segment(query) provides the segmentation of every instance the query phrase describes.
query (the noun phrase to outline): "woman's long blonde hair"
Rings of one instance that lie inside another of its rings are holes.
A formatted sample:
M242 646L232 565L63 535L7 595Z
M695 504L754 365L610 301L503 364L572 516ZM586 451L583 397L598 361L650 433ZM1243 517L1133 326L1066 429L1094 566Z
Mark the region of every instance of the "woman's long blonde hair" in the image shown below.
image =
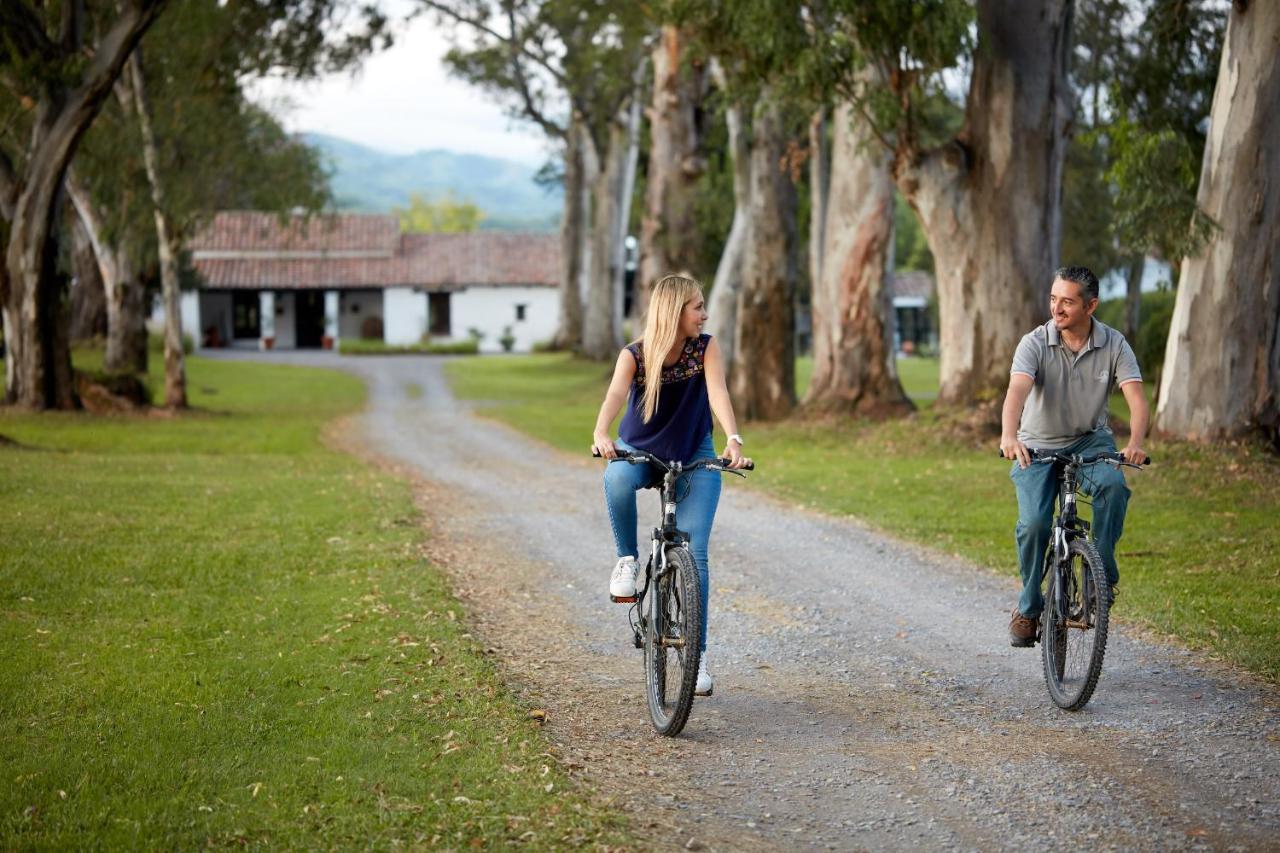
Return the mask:
M656 283L650 296L643 336L641 340L645 377L642 411L643 421L648 424L657 408L660 390L663 361L677 341L680 317L687 303L701 294L702 287L698 281L690 277L672 274L664 277Z

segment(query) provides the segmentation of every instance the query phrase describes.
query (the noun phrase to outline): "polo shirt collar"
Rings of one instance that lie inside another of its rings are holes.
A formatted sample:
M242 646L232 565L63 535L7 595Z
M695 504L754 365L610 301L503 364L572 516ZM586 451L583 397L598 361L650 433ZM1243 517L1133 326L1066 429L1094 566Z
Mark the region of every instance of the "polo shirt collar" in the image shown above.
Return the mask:
M1100 324L1095 318L1091 318L1091 328L1088 349L1102 348L1106 344L1105 332ZM1051 318L1046 325L1046 342L1048 346L1059 346L1061 342L1060 332Z

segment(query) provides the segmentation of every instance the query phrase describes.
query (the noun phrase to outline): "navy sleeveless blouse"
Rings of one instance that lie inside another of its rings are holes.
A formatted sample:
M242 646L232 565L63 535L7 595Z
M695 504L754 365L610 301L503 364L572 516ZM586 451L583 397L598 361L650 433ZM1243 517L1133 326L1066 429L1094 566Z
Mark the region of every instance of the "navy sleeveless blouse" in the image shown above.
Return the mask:
M644 387L650 373L646 368L641 343L627 345L636 362L636 372L631 389L628 406L619 428L621 439L636 448L649 452L662 459L690 462L701 444L712 430L712 419L704 370L705 350L712 337L708 334L701 334L696 338L687 338L676 364L669 367L659 365L661 389L656 410L648 424L643 421L643 403Z

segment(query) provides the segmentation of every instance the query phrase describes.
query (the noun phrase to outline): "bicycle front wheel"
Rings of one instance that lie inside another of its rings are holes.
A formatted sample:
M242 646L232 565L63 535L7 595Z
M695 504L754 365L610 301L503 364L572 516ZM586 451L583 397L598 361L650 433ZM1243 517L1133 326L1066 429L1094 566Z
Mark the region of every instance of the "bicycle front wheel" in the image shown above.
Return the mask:
M645 636L646 684L651 723L658 733L665 736L676 736L686 724L693 702L700 656L700 593L694 559L684 546L673 545L666 548L666 569L656 580L648 595L648 617Z
M1083 537L1070 541L1068 562L1050 567L1041 641L1045 680L1051 699L1061 708L1072 711L1082 709L1092 696L1101 672L1106 646L1109 619L1110 591L1100 557L1093 544Z

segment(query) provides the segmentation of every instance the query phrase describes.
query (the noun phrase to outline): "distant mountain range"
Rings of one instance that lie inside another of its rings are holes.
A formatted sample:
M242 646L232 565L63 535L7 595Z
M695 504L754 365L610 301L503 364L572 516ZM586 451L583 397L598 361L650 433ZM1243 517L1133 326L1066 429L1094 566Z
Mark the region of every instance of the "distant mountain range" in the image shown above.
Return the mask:
M404 155L380 151L342 138L315 133L303 133L303 140L319 150L332 171L331 186L339 210L359 212L389 212L394 207L407 205L411 192L438 199L451 191L456 200L469 201L484 211L483 229L554 231L558 226L562 205L562 193L559 187L545 188L534 183L535 168L510 160L436 149Z

